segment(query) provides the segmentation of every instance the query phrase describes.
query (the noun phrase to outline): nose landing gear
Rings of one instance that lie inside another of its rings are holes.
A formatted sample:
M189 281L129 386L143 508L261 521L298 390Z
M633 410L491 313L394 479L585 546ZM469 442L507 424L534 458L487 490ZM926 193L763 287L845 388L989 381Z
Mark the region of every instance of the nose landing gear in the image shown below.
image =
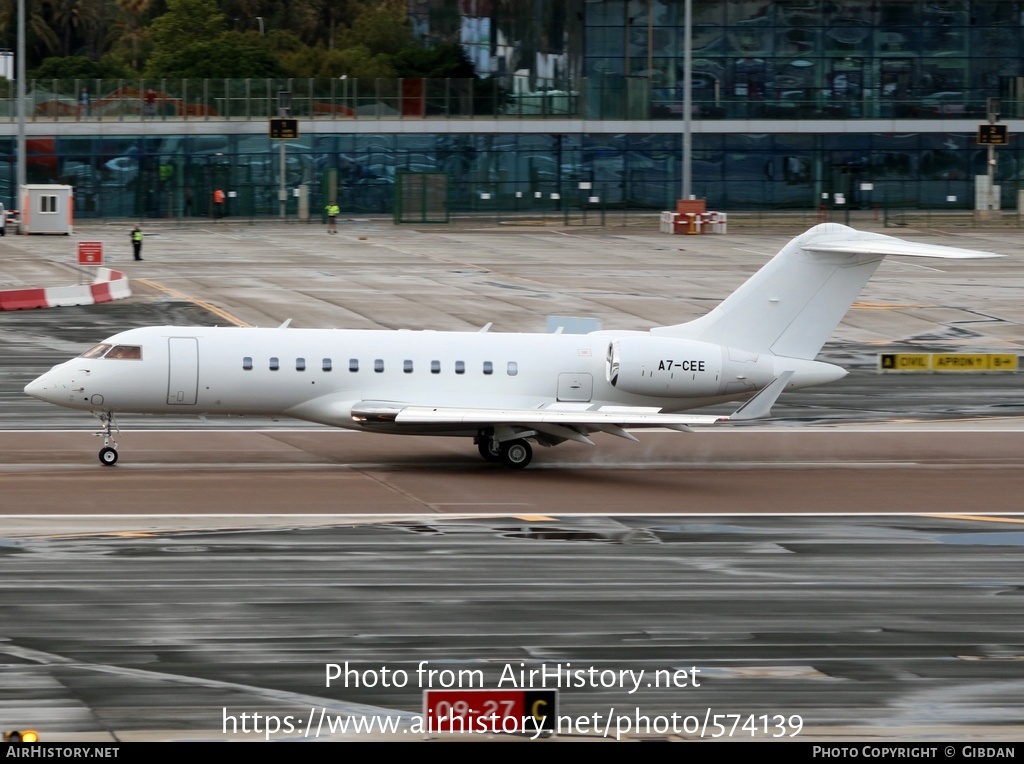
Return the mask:
M112 428L116 429L119 434L119 429L111 412L102 412L95 414L100 420L103 430L94 434L103 437L104 445L99 454L99 461L105 466L113 466L118 461L118 453L116 449L117 444L112 433Z

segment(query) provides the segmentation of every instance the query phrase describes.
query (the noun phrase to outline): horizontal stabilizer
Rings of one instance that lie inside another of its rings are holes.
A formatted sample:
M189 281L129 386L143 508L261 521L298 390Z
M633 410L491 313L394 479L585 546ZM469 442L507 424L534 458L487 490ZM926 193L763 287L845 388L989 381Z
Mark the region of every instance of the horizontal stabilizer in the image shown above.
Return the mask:
M878 235L878 237L863 238L835 241L813 242L802 246L806 251L848 254L863 254L926 257L953 259L978 259L1002 257L995 253L940 245L924 244Z

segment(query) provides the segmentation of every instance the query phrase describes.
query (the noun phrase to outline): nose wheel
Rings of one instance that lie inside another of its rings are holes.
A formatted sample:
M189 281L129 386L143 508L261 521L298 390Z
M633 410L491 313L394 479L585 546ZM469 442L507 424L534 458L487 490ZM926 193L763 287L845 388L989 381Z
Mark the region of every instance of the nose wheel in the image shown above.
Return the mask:
M99 461L105 466L113 466L118 461L118 454L112 430L116 428L119 434L119 429L117 426L112 413L107 412L96 413L104 429L95 434L103 438L104 446L99 452Z

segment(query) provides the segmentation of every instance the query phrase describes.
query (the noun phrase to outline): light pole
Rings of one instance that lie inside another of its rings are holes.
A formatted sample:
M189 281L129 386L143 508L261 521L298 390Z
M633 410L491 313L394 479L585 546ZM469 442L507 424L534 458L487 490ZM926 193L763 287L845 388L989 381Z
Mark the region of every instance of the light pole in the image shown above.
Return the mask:
M16 176L15 203L16 207L21 213L21 219L25 219L24 212L21 208L21 198L22 188L27 182L26 153L25 118L25 102L26 98L25 79L25 0L18 0L17 7L18 20L17 25L17 54L16 69L17 117Z
M689 200L692 195L691 162L692 154L692 0L685 0L684 11L684 54L683 77L683 125L682 148L682 200Z

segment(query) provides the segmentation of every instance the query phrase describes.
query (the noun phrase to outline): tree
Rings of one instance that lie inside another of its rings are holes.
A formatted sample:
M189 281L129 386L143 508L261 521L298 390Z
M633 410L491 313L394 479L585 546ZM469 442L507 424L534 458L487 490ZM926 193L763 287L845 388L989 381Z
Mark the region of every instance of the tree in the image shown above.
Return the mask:
M136 70L140 70L140 49L145 38L146 31L143 22L143 17L150 8L151 0L117 0L117 5L121 14L121 18L117 25L119 32L119 42L130 50L129 61L132 68Z
M183 51L193 45L208 44L225 32L225 17L219 11L215 0L168 0L168 11L151 22L149 36L153 44L153 51L146 67L146 77L174 76L163 72L180 67ZM180 63L174 66L165 63L164 59L172 59Z
M103 0L49 0L44 6L46 15L59 40L59 53L63 56L69 56L79 48L79 42L84 40L88 33L99 24L103 11Z
M414 38L405 8L404 2L386 1L365 8L354 20L350 28L341 34L339 47L343 49L351 46L362 45L375 54L393 55L407 48L418 44Z
M129 77L131 73L123 64L108 56L102 57L98 63L85 56L72 56L70 57L50 57L44 60L38 68L27 72L28 79L56 79L60 80L87 79L113 79Z
M26 3L26 67L30 68L46 56L57 54L60 48L60 37L53 29L40 3ZM14 49L16 45L17 11L15 0L5 0L0 7L0 28L4 29L7 49Z
M473 66L458 43L447 43L431 48L419 46L405 48L392 57L393 62L399 77L450 78L455 79L474 79L476 74Z
M176 51L153 58L147 68L147 76L154 77L201 79L206 78L268 78L282 76L283 71L277 60L263 47L248 40L246 35L229 31L211 40L200 40L187 45Z

